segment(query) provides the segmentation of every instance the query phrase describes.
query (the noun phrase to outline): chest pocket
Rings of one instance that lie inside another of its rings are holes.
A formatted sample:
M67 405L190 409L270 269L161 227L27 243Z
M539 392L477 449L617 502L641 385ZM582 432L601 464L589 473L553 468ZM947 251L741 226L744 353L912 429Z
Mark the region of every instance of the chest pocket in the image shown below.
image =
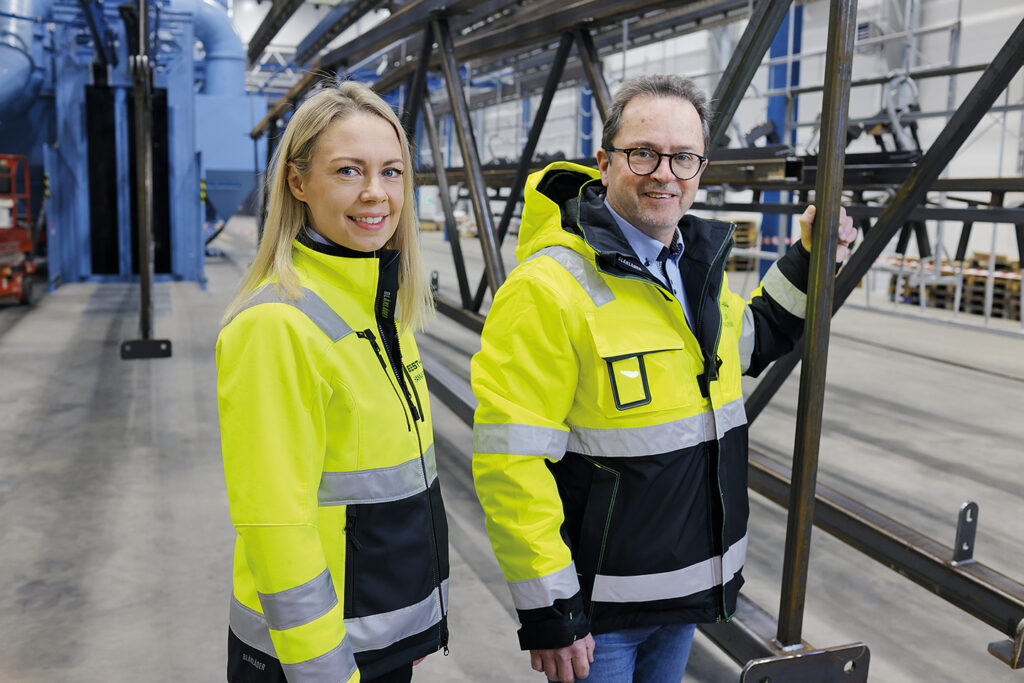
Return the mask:
M600 312L587 314L587 322L597 356L602 367L597 380L597 396L601 411L612 416L681 408L696 401L690 386L694 375L692 360L679 333L655 320L636 318L625 319L620 315L604 315Z

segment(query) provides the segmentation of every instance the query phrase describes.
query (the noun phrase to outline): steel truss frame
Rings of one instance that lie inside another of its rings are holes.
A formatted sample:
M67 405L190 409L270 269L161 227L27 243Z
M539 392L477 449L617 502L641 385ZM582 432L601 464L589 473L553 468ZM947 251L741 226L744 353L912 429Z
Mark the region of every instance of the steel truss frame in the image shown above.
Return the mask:
M749 422L753 422L803 358L794 467L785 468L751 449L749 474L750 487L789 509L782 597L778 620L742 596L736 617L730 622L701 626L702 630L745 669L741 680L762 680L766 676L789 676L786 680L866 680L869 654L861 643L816 651L802 639L802 620L812 523L1004 633L1008 640L990 644L990 651L1013 668L1024 668L1024 585L974 561L953 563L953 550L835 491L815 485L830 316L844 302L884 248L908 220L924 218L931 209L920 208L929 189L960 182L969 190L972 181L937 181L939 175L1024 62L1024 21L1017 27L924 157L913 166L872 226L869 210L860 214L866 237L835 279L832 270L843 173L844 139L857 0L831 0L829 39L823 102L823 138L815 176L819 223L812 252L812 272L804 347L777 361L745 403ZM455 39L447 17L458 16L463 27L475 19L464 16L466 1L415 0L389 20L317 63L333 66L357 61L392 42L422 32L417 59L403 71L410 85L403 122L412 131L420 108L429 140L459 282L461 305L437 297L438 310L469 329L481 332L484 319L478 312L486 289L495 292L506 276L498 249L520 197L550 101L563 75L571 46L575 42L587 79L603 112L609 97L590 29L644 9L672 4L581 0L564 3L541 19L531 14L515 18L516 34L501 33L510 26L497 20L491 29ZM457 59L490 51L508 50L512 42L552 44L556 35L558 47L545 83L541 109L537 112L498 225L493 225L487 186L479 160ZM441 65L465 167L464 172L484 252L485 275L472 297L450 204L449 175L442 162L433 105L423 91L427 72L435 63ZM789 7L789 1L758 0L742 39L715 92L721 105L712 127L712 140L719 141ZM476 404L467 382L427 357L424 362L431 390L469 425ZM283 110L313 87L313 76L300 82L251 133L255 137L276 126ZM1020 212L1002 209L1015 223ZM389 88L403 84L391 76ZM436 40L436 62L429 61ZM793 211L781 205L766 210ZM790 190L792 184L768 183ZM480 3L490 13L493 3Z

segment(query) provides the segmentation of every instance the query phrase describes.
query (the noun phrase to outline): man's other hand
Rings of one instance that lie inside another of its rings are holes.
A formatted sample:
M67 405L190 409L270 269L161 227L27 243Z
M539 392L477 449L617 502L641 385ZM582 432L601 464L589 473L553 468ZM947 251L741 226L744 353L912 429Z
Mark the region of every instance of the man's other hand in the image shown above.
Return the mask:
M844 207L840 207L840 214L836 262L844 262L849 255L851 246L857 235L857 230L853 225L852 219L847 215ZM817 208L811 204L799 218L801 229L801 241L804 247L809 251L811 250L811 242L812 228Z
M586 678L589 674L589 664L594 661L593 655L595 647L595 643L592 635L588 633L585 637L566 647L556 649L530 650L531 665L534 670L542 672L552 681L559 681L563 683L571 683L578 678Z

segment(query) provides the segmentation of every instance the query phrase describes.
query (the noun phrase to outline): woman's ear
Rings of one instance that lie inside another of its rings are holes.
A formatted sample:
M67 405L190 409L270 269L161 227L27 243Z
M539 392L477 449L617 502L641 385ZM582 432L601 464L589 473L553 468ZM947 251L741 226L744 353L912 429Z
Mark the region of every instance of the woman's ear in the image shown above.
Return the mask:
M291 162L288 162L287 167L288 171L287 180L289 188L293 196L300 201L305 201L305 195L303 187L303 180L296 170L294 166Z

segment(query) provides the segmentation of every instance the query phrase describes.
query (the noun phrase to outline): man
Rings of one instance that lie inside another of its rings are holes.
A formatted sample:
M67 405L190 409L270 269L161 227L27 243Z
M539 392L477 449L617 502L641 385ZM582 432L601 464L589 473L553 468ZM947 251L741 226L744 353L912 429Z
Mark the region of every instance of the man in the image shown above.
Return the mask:
M520 264L497 293L482 335L482 348L472 361L472 383L479 405L475 415L473 472L491 543L510 587L522 626L519 633L521 648L530 650L532 667L559 681L678 683L682 678L696 623L728 619L734 614L747 542L747 429L739 376L756 374L795 345L803 330L813 206L801 218L802 240L770 269L748 303L728 290L725 270L734 226L688 215L704 167L710 115L707 96L690 81L676 76L649 76L626 82L614 98L597 155L599 171L566 162L554 163L528 180L517 254ZM844 211L839 236L841 259L856 233Z

